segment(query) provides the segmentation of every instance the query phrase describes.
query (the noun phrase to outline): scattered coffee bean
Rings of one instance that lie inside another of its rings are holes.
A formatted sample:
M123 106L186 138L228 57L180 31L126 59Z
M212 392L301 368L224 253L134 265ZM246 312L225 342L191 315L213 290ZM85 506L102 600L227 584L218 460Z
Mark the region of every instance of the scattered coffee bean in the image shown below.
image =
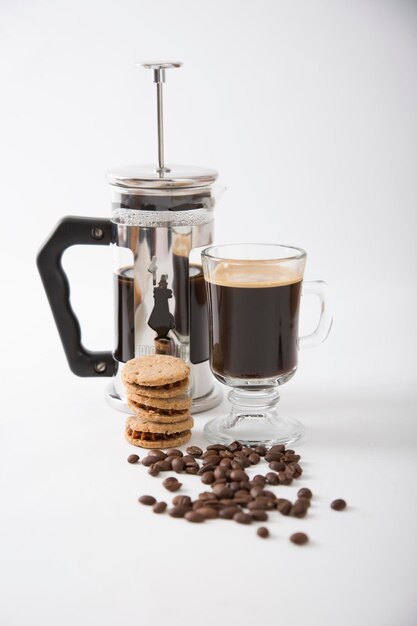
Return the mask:
M194 523L200 523L204 522L206 518L198 511L187 511L184 516L187 521Z
M238 507L234 506L229 506L231 507L226 507L219 510L219 517L223 519L229 519L229 520L233 519L235 514L236 514L240 511Z
M153 512L159 514L165 512L165 511L167 507L167 503L162 501L158 502L153 505Z
M203 454L203 450L197 446L191 446L186 449L187 454L192 456L193 457L199 457Z
M168 477L163 481L163 485L167 490L172 492L176 491L180 489L182 485L175 477Z
M259 445L254 448L255 453L262 457L265 456L265 455L267 451L266 447L263 445Z
M293 517L301 518L305 516L307 512L308 508L308 503L306 506L302 500L298 499L294 504L291 509L290 514Z
M236 470L232 470L230 474L230 478L234 481L244 481L249 480L249 478L246 472L242 470L234 469Z
M257 535L262 538L268 538L269 536L269 530L265 527L259 527L257 530Z
M204 472L201 477L201 482L204 484L211 484L214 482L215 478L214 473L211 471L206 471L208 472Z
M252 519L251 515L243 513L244 512L238 512L233 516L233 520L241 524L250 524L252 523Z
M281 444L276 444L269 449L269 452L274 453L278 452L283 453L285 452L285 445Z
M331 502L331 508L337 511L340 511L346 508L347 504L345 500L341 499L337 499Z
M267 521L268 517L268 515L264 510L254 509L255 510L251 510L251 514L252 518L256 521Z
M250 489L250 495L254 498L255 498L263 493L264 490L262 486L255 486Z
M279 478L278 474L277 474L273 472L268 472L265 477L266 478L266 482L271 485L277 485L281 482Z
M252 480L252 483L255 484L265 485L266 481L266 480L265 476L258 474L257 475L256 474Z
M189 507L191 507L192 503L192 501L190 497L185 495L176 495L172 500L172 504L176 506Z
M148 472L151 476L156 477L160 472L160 470L157 464L155 463L148 468Z
M198 474L198 466L189 466L184 470L189 474L194 475Z
M181 450L174 448L170 448L166 451L166 455L169 456L176 456L181 457L183 456L183 452Z
M215 519L219 517L219 512L216 508L205 506L202 507L198 509L198 513L207 519Z
M311 499L313 494L309 488L302 488L297 492L297 496L306 498L310 500Z
M153 464L158 468L160 472L170 472L172 469L170 461L168 461L165 459L161 461L157 461L157 462Z
M127 459L128 463L133 464L137 463L139 461L140 457L136 454L130 454Z
M181 506L173 506L169 511L169 515L176 518L183 518L185 515L189 510L189 508Z
M248 456L249 462L250 460L251 465L255 465L259 463L261 458L260 455L255 452L253 452Z
M180 473L184 470L185 464L182 458L180 457L176 457L171 461L172 470L176 472L176 473Z
M297 545L302 545L306 544L309 540L308 536L304 533L300 532L299 532L292 534L290 537L290 541Z
M157 499L150 495L143 495L138 498L138 501L142 504L150 506L155 504Z
M279 461L271 461L269 464L269 468L274 471L277 472L283 471L286 469L286 465L283 463Z
M283 458L283 454L279 452L273 452L269 451L265 456L265 459L268 463L274 461L279 461Z
M283 515L286 516L290 514L292 507L292 506L291 502L285 499L278 499L277 502L276 507L279 512Z
M155 457L152 456L152 455L148 455L142 459L141 464L147 467L151 466L151 465L155 464Z
M240 443L237 441L235 441L227 447L228 450L232 452L240 451L242 447Z
M154 457L155 461L160 461L164 460L167 456L168 455L161 450L155 449L151 450L149 450L148 455Z

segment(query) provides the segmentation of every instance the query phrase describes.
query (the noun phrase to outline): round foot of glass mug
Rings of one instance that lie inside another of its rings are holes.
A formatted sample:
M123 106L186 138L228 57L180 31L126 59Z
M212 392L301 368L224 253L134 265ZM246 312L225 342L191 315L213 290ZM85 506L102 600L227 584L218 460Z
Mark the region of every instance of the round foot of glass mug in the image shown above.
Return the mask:
M280 397L277 388L252 391L235 389L229 393L228 398L231 404L231 412L226 416L217 417L205 425L204 430L206 436L210 442L220 443L227 445L236 440L244 445L251 446L262 444L269 446L277 444L292 444L302 439L305 431L303 424L297 419L283 415L279 412L277 407Z

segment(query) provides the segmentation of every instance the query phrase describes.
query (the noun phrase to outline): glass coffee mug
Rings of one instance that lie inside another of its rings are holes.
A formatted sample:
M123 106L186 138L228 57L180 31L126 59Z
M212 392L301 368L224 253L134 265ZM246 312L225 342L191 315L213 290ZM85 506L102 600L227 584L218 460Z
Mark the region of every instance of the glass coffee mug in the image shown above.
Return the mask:
M215 418L206 424L205 433L210 441L226 443L237 440L247 445L285 443L293 443L302 437L305 428L298 420L280 414L277 409L279 398L278 387L292 378L297 368L299 348L310 347L323 342L329 334L333 318L329 307L326 283L322 281L302 282L307 254L300 248L271 244L232 244L206 248L202 253L203 267L209 306L210 363L213 374L220 382L232 388L228 396L231 406L229 415ZM301 295L314 294L320 298L321 314L317 327L313 333L304 337L298 337L298 325Z

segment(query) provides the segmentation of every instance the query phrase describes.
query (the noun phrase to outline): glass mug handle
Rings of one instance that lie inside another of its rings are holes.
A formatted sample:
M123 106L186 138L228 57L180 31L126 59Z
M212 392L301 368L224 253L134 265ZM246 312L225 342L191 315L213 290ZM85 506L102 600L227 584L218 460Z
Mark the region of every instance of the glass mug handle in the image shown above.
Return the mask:
M329 334L332 326L333 318L330 303L328 286L326 282L319 280L317 281L307 281L302 283L302 295L308 295L312 294L317 296L320 301L321 311L319 321L317 327L312 333L305 336L299 337L298 342L299 349L308 348L313 347L325 341Z

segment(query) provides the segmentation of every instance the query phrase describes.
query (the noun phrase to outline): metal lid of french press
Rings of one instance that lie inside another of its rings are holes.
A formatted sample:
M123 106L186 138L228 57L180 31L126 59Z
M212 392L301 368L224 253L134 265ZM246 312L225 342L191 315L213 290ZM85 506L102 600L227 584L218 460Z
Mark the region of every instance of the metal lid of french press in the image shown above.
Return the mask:
M215 169L184 165L165 165L164 150L163 104L163 84L166 78L166 70L181 67L182 63L178 62L152 62L137 64L141 67L153 70L155 83L157 88L157 119L158 141L158 165L130 165L108 171L109 184L133 190L152 190L156 193L172 190L180 190L208 187L216 181L218 174Z

